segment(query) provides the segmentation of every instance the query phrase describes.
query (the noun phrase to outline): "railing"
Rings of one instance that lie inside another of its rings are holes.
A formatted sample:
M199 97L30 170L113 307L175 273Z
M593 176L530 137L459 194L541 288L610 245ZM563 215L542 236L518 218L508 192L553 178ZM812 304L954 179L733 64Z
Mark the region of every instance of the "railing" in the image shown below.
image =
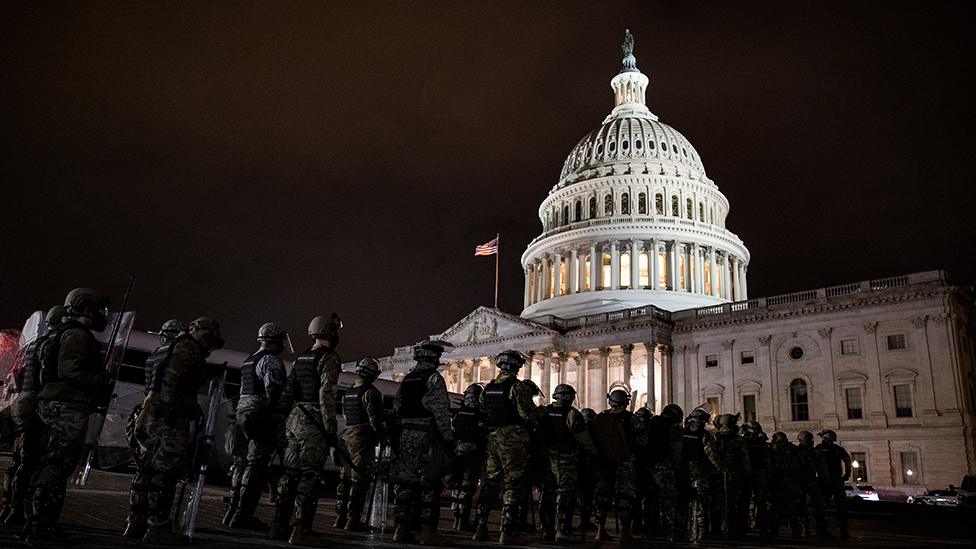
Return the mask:
M534 322L554 328L564 330L575 329L591 325L597 325L620 320L651 316L657 320L671 322L671 312L650 305L634 308L565 319L551 315L545 315L531 319Z
M787 303L801 303L816 301L817 297L817 293L814 289L813 291L805 291L766 298L766 305L775 305Z
M542 240L554 235L573 230L614 224L637 223L653 223L665 225L683 225L706 228L714 233L729 237L736 236L726 229L714 224L678 217L663 215L654 216L646 214L638 214L636 215L620 215L609 217L601 217L589 219L555 227L544 232L530 242L529 247Z

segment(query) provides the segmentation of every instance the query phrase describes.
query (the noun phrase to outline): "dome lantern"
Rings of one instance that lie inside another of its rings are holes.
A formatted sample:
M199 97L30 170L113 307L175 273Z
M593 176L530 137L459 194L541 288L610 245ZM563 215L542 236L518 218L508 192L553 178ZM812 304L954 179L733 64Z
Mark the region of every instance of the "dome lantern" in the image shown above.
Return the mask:
M650 112L646 105L646 90L649 84L649 80L647 76L640 72L636 65L636 59L633 53L634 45L633 35L627 29L622 47L623 54L622 67L619 73L611 79L610 84L615 96L615 108L608 119L620 116L646 116L656 119Z

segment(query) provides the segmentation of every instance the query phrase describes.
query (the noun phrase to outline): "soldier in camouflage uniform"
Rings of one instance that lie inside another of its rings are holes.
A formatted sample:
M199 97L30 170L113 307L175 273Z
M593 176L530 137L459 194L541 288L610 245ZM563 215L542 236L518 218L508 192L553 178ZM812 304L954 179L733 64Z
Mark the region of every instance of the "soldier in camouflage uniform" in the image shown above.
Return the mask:
M485 541L488 536L487 524L491 507L498 498L500 491L502 498L500 544L518 544L517 530L520 505L526 504L522 500L524 479L528 465L530 437L538 418L538 410L532 399L530 390L517 376L526 358L517 351L506 351L496 356L496 364L500 371L496 378L487 384L480 400L485 413L485 427L488 431L485 481L479 496L477 517L478 522L473 539L477 541Z
M395 488L395 529L393 540L399 543L408 543L414 540L413 532L419 526L421 530L420 543L427 545L450 545L449 541L437 532L441 478L446 473L448 456L453 456L455 443L451 423L450 403L443 377L437 371L440 357L449 343L438 341L424 341L414 347L415 367L403 377L395 399L395 408L400 432L394 466Z
M803 495L800 488L799 471L799 453L797 447L789 441L785 433L781 432L773 433L769 456L770 460L770 493L772 500L772 510L770 530L772 536L779 536L779 528L784 522L789 524L793 539L800 538L802 533L800 522L801 507Z
M662 537L667 541L675 541L679 532L676 515L677 507L677 489L675 477L675 464L679 462L682 438L681 425L684 413L677 404L668 404L662 411L661 415L650 418L647 425L648 444L646 454L647 458L648 476L653 482L657 499L656 509L659 516L648 517L648 526L654 525L659 517ZM645 530L645 539L651 539L650 527Z
M24 355L24 368L14 375L14 384L18 395L11 406L11 416L14 426L14 437L10 464L7 470L3 486L2 503L0 507L0 522L7 526L22 526L25 519L25 503L31 478L38 463L43 425L37 415L37 394L41 388L41 379L40 348L54 343L59 335L65 313L64 306L58 305L51 308L45 317L47 333L39 336L26 348Z
M797 436L799 486L806 497L800 501L802 507L800 516L805 536L810 538L811 532L809 517L806 503L813 511L816 536L823 538L827 536L824 498L823 497L824 489L829 475L823 456L814 448L814 435L808 431L800 431Z
M647 434L641 422L628 409L630 395L628 391L616 388L607 397L611 409L601 412L591 422L589 428L598 452L598 476L595 493L595 505L597 524L595 541L609 541L610 537L606 530L606 522L612 505L616 500L616 509L620 527L620 544L634 543L631 531L633 513L637 493L635 455L646 450Z
M312 542L318 537L312 532L321 472L328 460L330 447L337 445L336 390L342 361L336 351L340 338L341 320L334 312L331 316L319 315L310 322L308 333L315 343L296 358L284 386L281 407L291 407L285 425L287 444L285 455L285 472L279 480L279 496L275 503L275 513L270 534L273 539L288 537L290 543L300 545Z
M286 379L286 369L279 355L284 351L288 334L275 322L267 322L258 329L259 350L252 354L241 365L240 398L236 412L237 420L248 439L247 466L242 476L239 495L234 493L225 516L231 514L229 524L231 528L254 530L266 530L269 526L254 515L264 488L269 480L271 459L277 449L287 445L283 439L284 403L281 398ZM233 514L230 507L235 507Z
M38 415L44 427L39 463L31 482L31 510L26 530L29 540L45 539L52 534L61 510L67 482L81 455L84 445L92 403L109 388L109 378L101 359L101 346L92 333L104 330L107 322L108 299L91 289L77 288L69 293L65 300L66 316L59 331L40 349L41 379L42 388L38 394Z
M145 387L144 400L135 406L126 428L127 441L133 452L137 472L131 483L129 496L130 510L123 536L138 539L142 538L147 528L149 508L148 494L152 487L151 483L153 471L142 446L136 436L138 420L145 408L146 398L153 390L160 391L158 385L162 380L162 374L173 351L175 340L179 334L188 330L186 323L175 319L164 323L159 332L159 345L148 358L144 366L145 376Z
M479 426L483 419L480 398L484 388L481 384L475 383L468 386L464 391L462 405L453 417L452 426L456 444L456 456L450 483L452 488L452 510L455 530L467 531L471 529L471 511L474 494L481 476L485 458L485 434Z
M579 457L578 478L580 513L580 522L577 529L583 532L595 529L595 525L591 520L596 482L594 472L596 465L597 456L591 456L582 453ZM580 413L588 427L597 414L592 408L583 408Z
M766 539L770 536L769 527L770 515L772 511L769 487L769 454L768 437L764 432L760 423L754 419L744 423L742 430L742 437L745 442L749 456L750 474L745 477L745 484L739 511L743 516L742 521L748 525L749 521L750 509L754 509L754 529L762 539Z
M709 419L709 412L697 407L685 420L682 441L680 462L676 472L679 500L679 514L687 528L687 540L694 543L704 541L709 522L708 517L711 509L710 488L711 466L705 452L705 447L711 443L712 435L705 428Z
M190 447L190 427L200 413L196 395L207 382L205 359L214 350L221 348L223 344L219 324L206 316L193 321L185 332L153 352L146 365L152 369L149 394L144 399L143 408L135 422L134 437L138 444L142 455L137 472L132 482L132 492L143 492L145 499L134 498L125 535L133 538L145 529L143 540L152 543L177 543L184 540L183 536L174 532L170 516L178 480L185 471ZM144 522L148 514L148 524Z
M641 452L635 455L635 464L637 479L637 491L636 500L632 521L632 534L635 536L651 538L651 534L656 526L652 517L657 516L657 499L653 482L649 476L650 468L648 464L648 457L647 452ZM654 414L646 407L641 407L634 411L634 415L641 423L646 433L650 420Z
M740 539L744 537L746 526L743 520L746 516L741 509L742 495L745 489L745 483L750 474L749 454L745 442L739 435L738 415L722 414L715 419L716 432L714 438L705 447L705 452L716 472L714 503L718 507L713 507L713 521L719 522L712 530L725 539Z
M818 433L823 441L814 448L822 457L826 465L827 471L826 482L824 488L825 504L833 502L838 520L841 538L849 538L846 495L844 488L844 484L850 477L852 470L852 460L847 451L836 443L837 435L833 430L827 429Z
M567 384L559 384L552 394L553 402L543 408L545 413L542 419L542 444L545 454L548 475L542 498L542 519L545 541L572 542L572 520L577 495L579 455L582 451L593 457L597 452L582 415L573 405L576 395L575 389Z
M525 503L519 507L519 513L517 530L522 533L536 533L535 514L535 509L533 497L534 490L537 486L541 493L546 470L544 451L542 445L541 434L538 430L534 430L530 433L529 454L528 463L523 479L523 492L520 501ZM535 382L530 379L522 380L532 398L533 403L536 407L537 415L537 426L545 414L545 406L540 402L544 399L541 390Z
M342 436L353 466L343 463L340 480L337 490L337 517L348 517L344 527L348 531L367 531L368 527L361 521L369 486L372 480L371 473L375 463L375 451L377 443L386 436L381 392L372 384L381 372L378 362L373 357L366 357L357 362L356 371L359 377L350 389L343 395L342 405L346 426Z
M240 396L239 391L232 386L225 387L224 403L228 408L226 428L223 441L225 453L232 459L228 475L231 489L231 493L224 497L224 501L229 504L222 519L223 525L228 526L236 510L240 499L241 481L247 466L247 455L248 441L246 436L237 421L236 411ZM228 394L230 389L234 394Z

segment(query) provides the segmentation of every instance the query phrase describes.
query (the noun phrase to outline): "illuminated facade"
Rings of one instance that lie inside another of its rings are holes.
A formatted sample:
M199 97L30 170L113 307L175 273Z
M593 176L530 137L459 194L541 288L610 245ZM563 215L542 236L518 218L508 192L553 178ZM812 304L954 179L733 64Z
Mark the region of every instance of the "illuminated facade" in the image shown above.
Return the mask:
M834 429L859 465L855 476L885 492L912 493L959 483L964 474L976 471L976 340L973 292L955 285L939 270L766 297L748 298L746 276L750 255L740 239L724 228L729 203L705 173L697 152L681 134L658 121L645 105L648 80L625 49L624 70L611 80L617 105L601 126L574 147L555 186L538 209L544 232L530 244L521 258L526 276L524 309L520 316L481 306L443 332L429 337L451 341L456 348L442 358L449 390L459 392L472 383L485 382L495 377L494 355L511 348L530 357L521 375L536 382L547 398L557 383L569 383L578 389L578 406L604 410L609 390L626 385L636 406L646 406L658 414L666 403L678 403L686 413L700 405L714 413L736 413L761 422L767 432L784 431L793 439L800 430ZM410 345L381 360L385 377L399 379L412 365Z

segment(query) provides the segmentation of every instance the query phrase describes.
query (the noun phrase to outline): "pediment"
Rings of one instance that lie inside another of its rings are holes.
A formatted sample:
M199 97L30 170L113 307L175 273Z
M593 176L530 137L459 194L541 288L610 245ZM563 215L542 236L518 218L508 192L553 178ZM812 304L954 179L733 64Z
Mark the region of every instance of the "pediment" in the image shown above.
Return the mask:
M556 332L545 326L498 310L482 306L477 309L438 336L432 336L459 346L478 344L486 342L520 338L535 335L548 335Z

